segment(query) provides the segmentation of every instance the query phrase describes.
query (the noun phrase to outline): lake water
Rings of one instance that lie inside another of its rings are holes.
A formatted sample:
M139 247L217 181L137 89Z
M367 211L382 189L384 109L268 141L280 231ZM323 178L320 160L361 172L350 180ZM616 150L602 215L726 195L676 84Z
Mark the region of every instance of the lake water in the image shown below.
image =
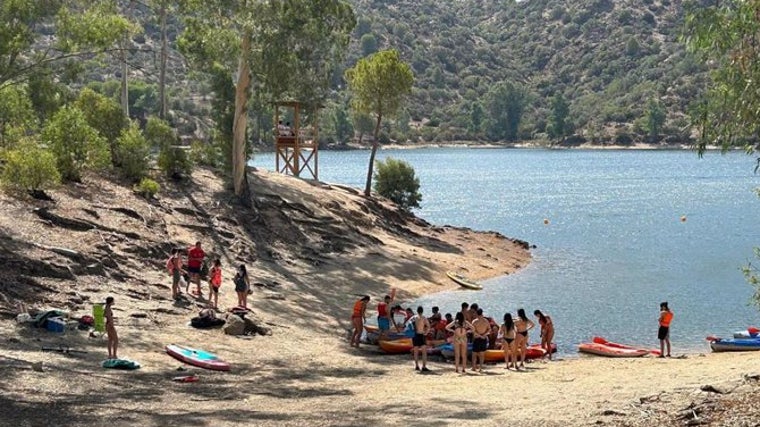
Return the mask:
M676 353L709 350L704 338L708 334L724 335L760 323L758 310L748 305L752 291L740 270L751 259L753 246L760 246L757 212L760 200L753 190L760 185L760 176L753 174L754 159L741 153L708 153L701 159L691 151L641 151L437 148L433 149L378 151L378 160L389 156L406 160L413 166L421 183L422 207L415 213L436 225L448 224L495 231L536 244L531 265L515 274L485 281L483 291L455 291L426 296L413 303L429 308L436 304L445 312L455 313L463 301L479 303L487 313L500 320L506 311L541 309L553 317L560 352L575 355L575 346L597 334L615 341L655 345L659 302L667 300L675 314L670 336ZM319 164L320 180L363 188L369 151L331 152L322 151ZM273 171L274 154L258 154L250 164Z

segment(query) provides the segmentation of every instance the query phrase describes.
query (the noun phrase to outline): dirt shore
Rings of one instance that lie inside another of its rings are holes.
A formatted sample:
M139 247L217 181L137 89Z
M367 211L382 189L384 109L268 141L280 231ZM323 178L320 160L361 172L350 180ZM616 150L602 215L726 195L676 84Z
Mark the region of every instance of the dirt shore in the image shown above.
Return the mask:
M1 195L0 235L6 263L31 263L52 275L70 271L74 279L18 275L6 280L29 280L30 294L0 286L3 313L12 313L17 299L39 307L64 306L75 316L89 312L92 302L114 294L116 322L121 339L120 356L141 362L142 368L136 371L113 371L99 368L105 356L105 339L75 330L58 335L16 324L8 315L0 323L0 426L229 426L236 425L289 426L502 425L519 422L534 425L682 425L697 422L715 425L742 425L726 407L757 416L757 358L751 354L709 354L670 359L614 360L588 357L531 364L526 372L507 371L494 364L481 374L456 375L451 364L438 360L431 361L429 375L415 372L409 356L386 356L370 346L352 350L345 340L350 304L361 293L374 297L370 307L393 286L399 289L400 300L456 287L444 272L457 269L476 279L514 273L530 261L527 244L492 233L434 225L404 216L382 202L366 200L353 189L298 180L264 172L249 175L255 192L255 211L246 211L229 202L220 181L206 171L195 173L193 187L165 192L159 202L145 203L118 185L99 179L53 193L56 205L22 202ZM219 305L234 306L230 264L247 263L257 286L250 300L257 318L273 330L270 336L230 337L217 330L195 330L187 324L206 301L172 302L160 251L173 245L189 245L200 238L210 254L221 257L226 272ZM228 374L191 368L167 356L162 348L171 342L212 350L234 366ZM78 232L41 221L29 211L43 206L63 218L80 220ZM73 354L39 351L44 346L67 346L88 352ZM79 254L82 263L50 250L64 247ZM199 382L178 383L172 377L196 372ZM88 269L86 263L108 256L116 262ZM85 219L95 228L84 229Z

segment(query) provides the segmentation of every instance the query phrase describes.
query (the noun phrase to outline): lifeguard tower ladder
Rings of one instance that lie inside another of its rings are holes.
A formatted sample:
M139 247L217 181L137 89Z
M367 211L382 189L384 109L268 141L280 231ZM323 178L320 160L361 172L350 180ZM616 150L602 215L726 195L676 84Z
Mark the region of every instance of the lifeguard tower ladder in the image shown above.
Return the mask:
M276 170L280 173L301 177L303 171L308 171L314 180L318 180L318 118L319 108L315 107L311 117L312 125L305 128L301 128L301 118L302 106L300 102L276 102L275 107L275 126ZM293 126L285 131L279 126L281 109L293 109Z

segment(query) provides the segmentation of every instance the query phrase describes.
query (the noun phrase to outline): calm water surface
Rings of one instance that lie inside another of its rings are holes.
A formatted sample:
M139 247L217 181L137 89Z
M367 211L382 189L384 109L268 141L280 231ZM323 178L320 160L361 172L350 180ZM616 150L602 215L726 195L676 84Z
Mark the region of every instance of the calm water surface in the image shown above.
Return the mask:
M469 149L380 150L378 158L393 157L409 161L420 179L423 202L417 214L433 223L465 226L480 230L492 230L536 244L531 265L516 274L487 280L483 291L453 291L422 297L416 304L440 306L442 311L455 313L462 301L478 302L488 314L501 319L505 311L541 309L554 317L560 351L574 355L576 345L597 334L621 342L655 344L659 301L667 300L675 313L671 336L676 351L707 351L704 336L714 333L725 335L760 321L757 310L747 304L752 291L739 269L751 259L753 246L760 245L757 211L760 201L752 190L760 185L760 177L753 173L754 159L740 153L721 154L709 153L700 160L693 151L648 151ZM363 188L369 153L364 151L320 152L320 180ZM258 154L251 164L273 171L274 155Z

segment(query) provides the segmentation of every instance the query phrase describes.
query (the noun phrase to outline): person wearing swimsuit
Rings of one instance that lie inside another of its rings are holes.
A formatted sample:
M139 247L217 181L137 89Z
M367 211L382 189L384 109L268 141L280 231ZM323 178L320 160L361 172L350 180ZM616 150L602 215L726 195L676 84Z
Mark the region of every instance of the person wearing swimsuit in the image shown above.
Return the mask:
M473 343L472 366L472 370L482 372L482 368L485 361L485 352L488 346L488 336L492 330L489 322L483 315L483 310L478 307L476 314L477 317L472 321L473 331Z
M515 352L515 343L514 343L516 335L515 325L511 313L505 313L504 318L504 323L500 326L499 334L502 338L502 349L504 352L506 365L504 369L510 369L510 366L514 366L515 370L517 370L517 356Z
M426 336L430 330L430 324L427 318L423 314L423 306L418 306L417 311L417 315L414 319L413 326L414 324L413 349L413 356L415 364L415 370L424 372L428 372L429 370L426 366L427 357ZM421 352L422 364L422 368L420 369L418 361L419 355Z
M552 320L550 316L544 314L539 310L535 310L534 313L538 320L540 327L541 347L546 351L545 356L547 356L550 361L552 358L551 346L554 335L554 328Z
M456 372L459 373L460 364L462 369L462 374L466 374L467 354L467 332L472 329L472 325L466 321L462 312L458 312L456 315L455 320L446 326L446 330L453 334L453 343L455 363Z
M114 303L114 298L110 296L105 299L105 305L104 316L106 324L105 326L108 342L108 359L117 359L118 337L114 323L112 307Z
M517 334L516 336L515 345L520 357L520 363L519 367L525 369L524 362L527 349L528 339L528 334L531 329L535 327L535 324L527 318L525 310L522 308L518 310L518 318L515 322L515 329Z
M350 345L359 349L359 345L366 313L367 304L370 300L369 296L365 295L354 303L351 319L353 327L353 332Z

